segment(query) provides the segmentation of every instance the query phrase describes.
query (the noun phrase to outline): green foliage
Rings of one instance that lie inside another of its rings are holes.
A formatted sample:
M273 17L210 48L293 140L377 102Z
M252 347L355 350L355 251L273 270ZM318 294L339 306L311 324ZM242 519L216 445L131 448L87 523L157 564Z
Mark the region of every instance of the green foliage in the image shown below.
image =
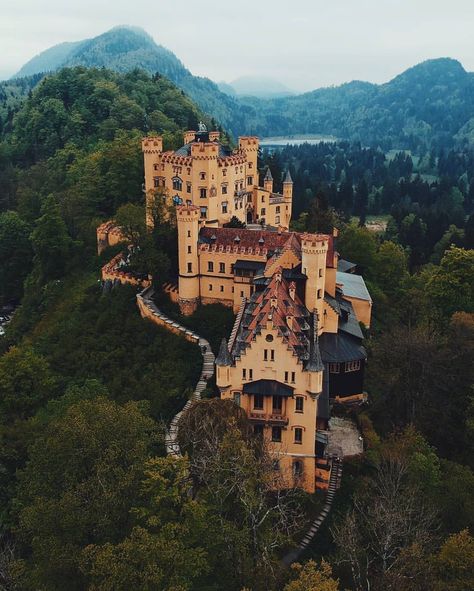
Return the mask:
M55 377L44 357L39 355L29 348L12 347L9 351L0 358L0 421L5 424L11 421L24 419L32 415L48 400L54 397L57 391Z
M474 312L474 251L457 248L453 246L445 252L439 267L432 277L427 287L430 294L441 316L448 319L455 312Z
M28 224L22 220L16 212L12 211L8 211L4 213L0 213L0 305L12 301L17 301L21 298L23 291L23 282L31 270L33 254L30 239L30 228Z
M53 417L30 447L28 463L19 476L17 504L19 513L19 535L32 553L25 562L27 588L62 589L83 589L84 583L78 569L81 550L91 543L103 543L119 539L130 525L130 511L145 465L155 441L154 422L144 414L139 404L131 402L122 407L102 396L91 400L84 400L68 406L60 416Z
M376 254L376 241L373 234L363 227L359 227L352 225L348 225L341 233L338 239L337 246L342 258L347 258L359 266L363 272L367 272L369 276L373 271Z
M46 283L51 280L61 278L64 274L70 258L72 254L72 241L67 232L66 226L60 214L59 208L52 195L46 199L41 210L42 215L39 219L31 237L34 254L34 262L41 283Z
M102 546L92 545L85 547L82 570L90 576L91 588L98 591L140 589L177 589L185 591L194 588L193 583L208 570L207 555L203 545L207 537L206 530L209 526L207 512L204 506L189 497L187 485L187 464L185 459L157 458L149 461L146 467L140 495L143 505L133 509L136 523L128 536L116 544L108 543Z

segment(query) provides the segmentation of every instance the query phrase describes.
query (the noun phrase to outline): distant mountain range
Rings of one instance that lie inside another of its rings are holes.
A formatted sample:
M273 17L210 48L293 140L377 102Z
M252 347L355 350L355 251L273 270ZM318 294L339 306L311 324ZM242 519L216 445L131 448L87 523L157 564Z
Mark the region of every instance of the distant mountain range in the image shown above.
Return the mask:
M380 85L357 81L296 95L274 80L259 80L254 77L243 77L232 82L218 85L206 78L194 76L171 51L159 45L143 30L130 27L117 27L99 36L82 41L57 45L39 54L22 67L15 77L23 80L5 82L0 85L0 101L7 101L29 88L23 77L71 66L104 67L121 72L139 68L166 76L193 99L202 109L235 134L279 135L312 134L330 135L386 148L402 148L421 149L437 146L447 147L457 143L474 143L474 74L466 72L458 61L448 58L429 60L409 69L385 84ZM15 91L15 84L20 84L22 89ZM37 75L28 80L36 81Z
M250 96L260 98L279 98L294 95L295 93L278 81L268 77L248 76L244 76L236 79L229 83L221 82L217 85L221 91L234 96Z

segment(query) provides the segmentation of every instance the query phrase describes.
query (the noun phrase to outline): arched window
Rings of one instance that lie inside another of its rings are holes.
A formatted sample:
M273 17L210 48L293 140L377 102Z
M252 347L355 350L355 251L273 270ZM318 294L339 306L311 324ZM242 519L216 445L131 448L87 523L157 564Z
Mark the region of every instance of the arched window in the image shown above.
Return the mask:
M182 189L182 179L176 176L177 177L173 177L172 181L173 185L173 190L181 191Z

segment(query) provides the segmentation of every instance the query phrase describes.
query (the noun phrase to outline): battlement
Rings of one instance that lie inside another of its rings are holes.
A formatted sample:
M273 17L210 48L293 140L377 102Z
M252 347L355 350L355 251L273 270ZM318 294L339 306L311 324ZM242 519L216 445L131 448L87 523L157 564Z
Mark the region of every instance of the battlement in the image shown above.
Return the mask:
M163 150L163 140L161 136L150 136L142 139L142 153L161 153Z
M239 144L239 148L244 149L251 149L258 150L259 146L259 138L256 136L240 136L238 139Z

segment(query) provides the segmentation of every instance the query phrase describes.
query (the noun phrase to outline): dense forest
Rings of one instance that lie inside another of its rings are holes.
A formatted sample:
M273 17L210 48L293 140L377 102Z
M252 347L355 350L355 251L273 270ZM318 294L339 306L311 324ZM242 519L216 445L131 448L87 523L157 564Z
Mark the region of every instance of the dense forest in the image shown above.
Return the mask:
M383 150L406 149L422 152L431 149L449 148L474 144L474 74L467 72L457 60L446 58L428 60L407 70L388 82L380 85L357 81L330 88L323 88L302 94L271 99L251 97L235 97L232 91L225 93L211 80L192 75L172 52L159 45L143 30L130 27L117 27L97 37L74 43L64 43L53 47L30 60L16 75L16 80L0 83L0 119L2 111L2 94L18 97L24 96L37 82L37 77L42 73L72 66L103 67L120 72L141 68L152 74L159 73L168 78L181 89L204 111L236 136L247 134L262 136L306 134L324 134L370 146L381 146Z
M163 133L166 148L180 145L182 131L208 118L166 78L137 71L122 73L78 67L65 69L42 80L19 108L13 109L2 131L0 146L0 304L19 305L0 343L0 585L6 590L73 590L264 591L432 591L458 591L473 588L474 556L473 450L474 256L472 248L473 157L469 149L426 151L415 158L406 153L390 154L350 142L291 148L261 158L261 171L269 164L276 180L289 165L295 182L295 228L315 231L339 227L338 251L362 270L373 299L373 326L367 334L369 406L349 412L364 434L365 454L345 464L342 486L330 517L298 566L285 570L280 558L304 533L309 519L322 506L322 497L292 490L276 496L269 489L271 462L268 452L249 432L247 421L236 405L209 398L194 406L180 430L180 444L188 456L176 459L164 455L164 426L187 398L200 371L201 356L197 347L140 319L135 303L136 290L126 286L104 291L98 280L100 267L114 252L95 255L95 226L106 218L117 219L136 248L130 264L136 272L150 271L159 292L160 278L176 267L176 231L172 212L156 211L156 230L150 235L144 228L140 139L146 131ZM185 321L217 345L233 320L228 310L210 305ZM386 223L376 233L365 227L370 215L382 216ZM169 314L179 314L168 302Z

